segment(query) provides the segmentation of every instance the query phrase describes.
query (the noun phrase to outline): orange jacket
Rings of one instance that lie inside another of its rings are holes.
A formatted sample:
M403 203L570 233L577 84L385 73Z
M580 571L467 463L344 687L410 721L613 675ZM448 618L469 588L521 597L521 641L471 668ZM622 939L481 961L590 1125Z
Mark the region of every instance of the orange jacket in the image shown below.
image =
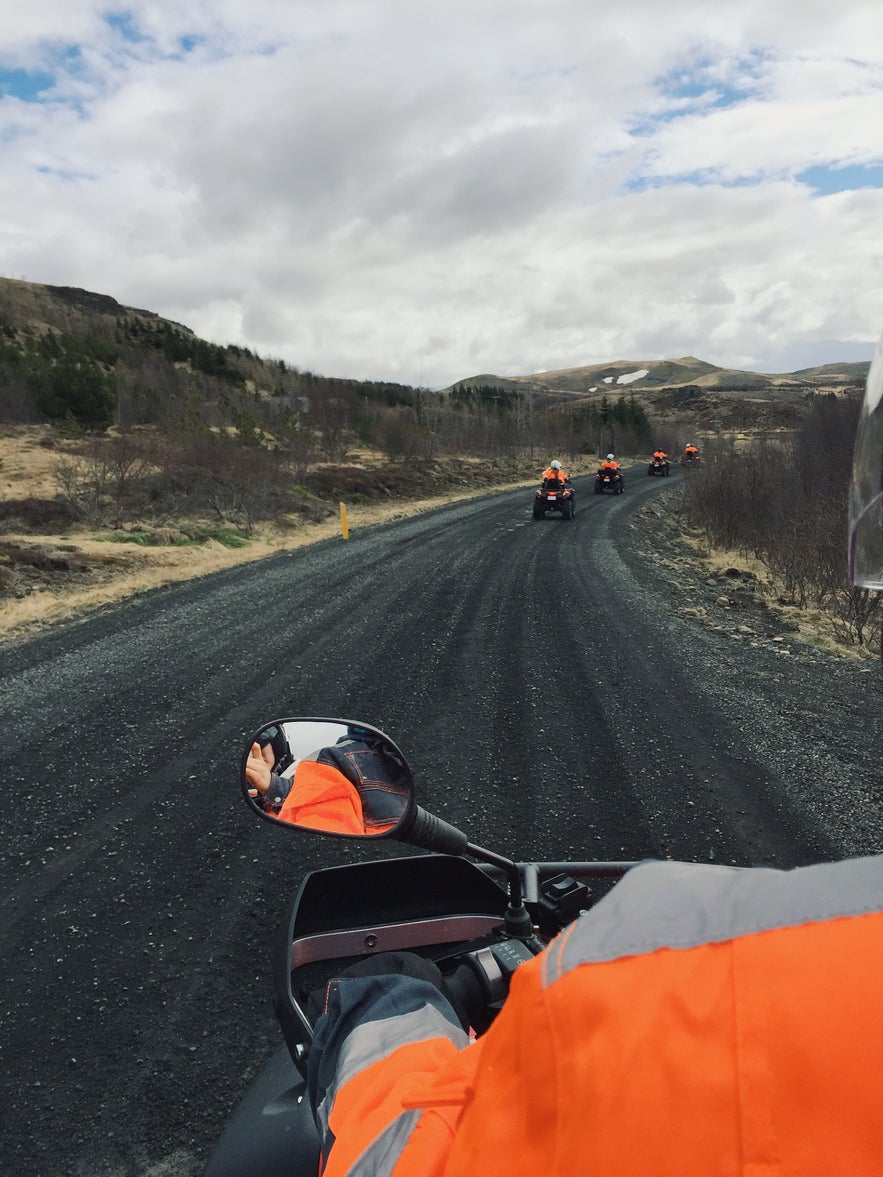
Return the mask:
M664 460L667 456L665 452L661 451L654 451L653 457L657 459Z
M685 454L690 456L695 455L699 452L696 446L686 446L685 449Z
M278 815L281 820L315 829L341 833L364 834L365 830L361 799L357 790L336 767L310 760L301 760L296 767L291 788Z
M785 872L664 863L638 865L598 904L517 973L502 1013L486 1035L469 1047L450 1007L432 986L402 977L353 978L330 983L327 1016L318 1022L309 1090L329 1155L325 1175L381 1173L401 1177L574 1177L878 1177L883 1169L883 1001L883 855Z
M562 470L555 470L550 467L544 471L542 477L543 481L556 479L555 480L562 482L568 481L568 475Z
M620 468L619 462L606 460L601 463L601 470L607 470L618 471Z

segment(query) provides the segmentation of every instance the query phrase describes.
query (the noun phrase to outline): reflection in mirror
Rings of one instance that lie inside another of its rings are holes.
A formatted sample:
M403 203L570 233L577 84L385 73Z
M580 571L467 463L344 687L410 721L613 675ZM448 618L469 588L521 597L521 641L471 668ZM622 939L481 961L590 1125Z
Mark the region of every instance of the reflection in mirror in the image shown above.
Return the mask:
M408 766L394 744L380 732L370 727L338 720L287 719L264 726L252 742L244 761L242 788L251 805L271 819L299 827L343 835L365 837L389 835L412 809L413 781Z

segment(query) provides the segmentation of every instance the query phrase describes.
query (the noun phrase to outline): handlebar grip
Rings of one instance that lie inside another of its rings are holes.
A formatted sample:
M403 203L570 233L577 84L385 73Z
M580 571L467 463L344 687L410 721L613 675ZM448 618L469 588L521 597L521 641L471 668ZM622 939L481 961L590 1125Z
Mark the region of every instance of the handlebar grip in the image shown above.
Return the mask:
M490 996L477 971L464 961L443 983L443 992L454 1007L464 1024L465 1029L471 1027L478 1033L484 1032L492 1022L495 1011L491 1011L489 1004Z

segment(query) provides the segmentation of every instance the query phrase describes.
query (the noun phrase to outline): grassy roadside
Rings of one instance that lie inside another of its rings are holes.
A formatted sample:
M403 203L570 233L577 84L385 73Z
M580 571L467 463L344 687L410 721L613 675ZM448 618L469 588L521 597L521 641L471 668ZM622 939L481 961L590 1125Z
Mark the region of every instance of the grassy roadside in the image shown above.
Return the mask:
M535 483L540 472L539 464L518 460L508 465L465 461L436 468L437 486L426 466L415 467L411 478L406 467L396 471L395 495L378 502L357 493L346 494L354 470L376 470L378 462L363 452L348 467L322 469L327 490L321 498L309 492L316 509L294 518L258 524L249 534L205 520L176 521L174 527L107 529L76 525L53 531L0 530L0 642L25 638L51 625L148 590L296 549L341 535L338 494L346 503L350 533L392 520L409 517L446 504ZM20 428L0 438L0 521L4 504L34 497L51 503L57 494L58 453L42 444L40 427ZM596 469L595 460L584 457L569 467L576 476Z
M682 601L678 613L707 629L750 646L771 644L780 655L787 656L795 643L863 664L867 670L880 661L876 650L839 641L831 615L814 606L799 607L761 562L732 550L712 547L700 531L689 524L680 510L679 492L673 492L666 506L654 501L640 508L630 526L637 552L660 568Z

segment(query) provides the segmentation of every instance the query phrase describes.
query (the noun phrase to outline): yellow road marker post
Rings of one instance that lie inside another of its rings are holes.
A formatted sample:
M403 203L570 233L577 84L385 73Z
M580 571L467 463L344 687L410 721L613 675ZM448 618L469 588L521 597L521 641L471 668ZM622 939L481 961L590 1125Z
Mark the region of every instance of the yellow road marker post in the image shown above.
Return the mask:
M349 532L346 506L344 502L339 503L342 532L343 539L348 539L349 535Z

